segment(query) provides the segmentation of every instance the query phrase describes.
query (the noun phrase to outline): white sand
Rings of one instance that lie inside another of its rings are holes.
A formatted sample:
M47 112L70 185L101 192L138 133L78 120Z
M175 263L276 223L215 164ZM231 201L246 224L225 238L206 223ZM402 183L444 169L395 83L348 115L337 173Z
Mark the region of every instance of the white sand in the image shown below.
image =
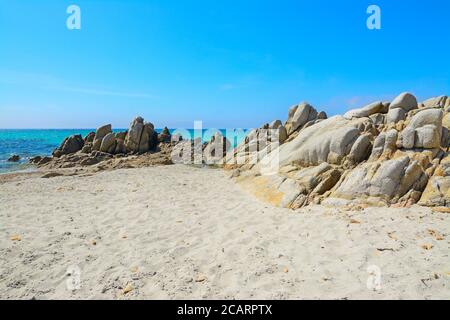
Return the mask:
M355 299L416 298L450 299L450 214L434 212L427 208L415 207L408 209L371 208L360 211L347 211L341 208L309 207L296 212L272 207L245 193L219 170L199 169L183 166L160 167L103 172L91 176L57 177L46 180L32 175L29 179L8 181L0 185L0 298L41 299L90 299L94 298L121 299L265 298L286 299L311 298ZM367 289L368 267L376 264L381 271L381 289L377 291ZM67 269L76 264L81 270L80 289L72 291L67 289ZM425 244L433 245L428 251L422 248ZM10 239L18 235L22 241Z

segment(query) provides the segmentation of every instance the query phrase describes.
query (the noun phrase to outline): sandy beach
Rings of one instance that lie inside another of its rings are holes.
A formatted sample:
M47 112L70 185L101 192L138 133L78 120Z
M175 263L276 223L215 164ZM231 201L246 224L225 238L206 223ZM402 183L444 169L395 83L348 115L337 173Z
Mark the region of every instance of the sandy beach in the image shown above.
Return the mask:
M450 77L448 20L450 1L434 0L423 2L380 1L374 4L355 1L79 1L0 1L0 198L0 300L169 300L174 309L153 302L150 312L183 318L240 318L305 313L296 300L450 300ZM274 300L295 300L278 309ZM211 300L224 302L221 310Z
M2 180L0 184L0 299L310 299L450 299L450 244L449 240L450 214L415 205L409 208L330 207L311 205L295 211L271 206L262 202L243 190L222 170L173 165L157 167L118 170L71 176L61 176L45 179L39 173ZM375 271L380 272L378 286L369 286ZM80 272L76 288L67 285Z

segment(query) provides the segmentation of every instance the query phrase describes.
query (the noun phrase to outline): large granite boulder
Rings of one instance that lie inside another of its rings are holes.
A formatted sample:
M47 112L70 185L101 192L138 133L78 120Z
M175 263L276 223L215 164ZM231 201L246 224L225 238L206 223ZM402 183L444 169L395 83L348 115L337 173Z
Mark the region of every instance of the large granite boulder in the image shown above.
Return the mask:
M257 163L247 163L239 168L238 182L243 184L255 194L276 205L292 208L296 208L314 202L315 197L324 195L338 182L345 167L354 166L368 158L372 147L372 134L366 131L370 128L371 119L365 118L349 120L341 116L336 116L303 128L293 140L287 142L271 152L260 152L250 159ZM258 132L254 131L249 134L247 143L253 141ZM245 148L238 146L237 151ZM232 168L236 169L236 166L229 166ZM270 176L265 174L271 172Z
M408 149L418 148L433 149L439 148L441 144L442 128L443 113L441 109L426 109L419 112L414 115L405 129L400 133L399 146Z
M115 153L116 145L116 141L115 134L111 132L112 133L108 133L102 140L100 148L100 152L103 152L113 154Z
M127 131L123 132L119 132L115 134L116 143L114 153L117 154L125 154L126 152L125 140L128 133Z
M130 125L127 136L125 140L125 145L127 152L140 153L144 153L156 147L157 141L157 133L155 132L153 124L149 123L144 123L144 119L141 117L136 117Z
M344 118L348 119L357 118L368 117L374 114L381 113L386 113L386 109L384 104L380 101L378 101L361 108L351 110L344 114Z
M427 178L423 169L417 161L413 161L407 155L396 159L377 162L370 162L362 165L349 172L330 197L335 197L353 200L356 199L364 199L370 197L374 197L379 198L389 203L393 200L396 202L410 190L414 190L421 191L426 184Z
M405 92L396 97L391 103L389 107L390 110L400 108L407 112L418 108L418 104L417 100L415 96L409 93Z
M105 136L110 133L112 133L112 128L111 124L107 124L98 128L97 129L93 140L92 151L99 151L101 146L102 141Z
M64 140L60 146L60 147L53 151L52 155L55 157L59 157L63 155L71 154L79 151L83 148L84 144L84 141L81 135L73 135L69 137L68 137Z
M445 109L446 106L450 105L450 101L449 97L445 96L438 96L440 97L431 98L423 102L422 103L422 108L438 108Z
M260 128L251 130L240 144L234 149L227 153L226 165L231 168L232 167L243 165L250 167L257 163L257 162L276 149L286 141L288 137L286 128L278 121L274 121L270 124L265 124Z
M415 97L406 92L395 99L392 103L378 102L359 109L351 110L344 116L336 116L325 120L321 119L305 122L305 117L296 116L299 106L290 109L287 127L295 129L283 145L271 152L256 152L252 163L246 162L226 167L226 169L233 170L231 176L239 183L258 197L275 205L294 209L312 203L345 203L352 202L379 205L410 205L416 203L432 206L450 206L450 169L448 151L450 141L448 107L449 99L441 97L427 100L419 106ZM233 150L232 154L251 154L247 151L251 145L257 145L261 128L251 132L244 143ZM276 170L269 171L263 170L269 164L276 164ZM280 121L273 121L267 128L280 126Z
M280 120L274 120L269 124L268 129L273 130L278 130L276 131L278 132L273 135L278 137L279 143L279 144L283 144L288 138L288 135L286 127L284 126Z
M347 120L341 116L337 116L327 119L307 128L303 129L295 139L281 146L279 152L280 167L293 163L299 164L304 167L318 165L324 162L332 164L342 164L346 156L350 154L353 146L360 136L361 132L358 126L364 123L364 119ZM357 152L363 148L355 148L353 152ZM358 142L363 144L363 141Z
M309 103L304 102L296 106L293 106L289 111L288 115L288 119L285 125L286 130L288 136L302 127L310 121L317 119L318 113L314 107L312 107Z

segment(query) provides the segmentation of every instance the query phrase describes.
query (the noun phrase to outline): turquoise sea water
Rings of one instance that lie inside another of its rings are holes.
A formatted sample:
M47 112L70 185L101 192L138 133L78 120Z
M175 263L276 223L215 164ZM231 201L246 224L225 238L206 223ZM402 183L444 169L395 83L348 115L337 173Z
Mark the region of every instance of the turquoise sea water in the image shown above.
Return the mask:
M0 173L22 170L32 169L28 162L30 158L36 156L46 156L51 155L52 151L59 146L66 137L76 134L80 134L84 137L90 132L96 130L90 129L47 129L43 130L39 129L12 130L8 129L0 129ZM16 154L22 158L18 163L13 163L6 161L10 156ZM209 141L212 133L203 129L202 141ZM245 137L245 133L239 133L232 144L235 145L241 141ZM125 131L127 129L117 129L113 132ZM189 130L193 138L194 137L193 130ZM226 130L220 130L224 135ZM158 133L162 130L157 129Z

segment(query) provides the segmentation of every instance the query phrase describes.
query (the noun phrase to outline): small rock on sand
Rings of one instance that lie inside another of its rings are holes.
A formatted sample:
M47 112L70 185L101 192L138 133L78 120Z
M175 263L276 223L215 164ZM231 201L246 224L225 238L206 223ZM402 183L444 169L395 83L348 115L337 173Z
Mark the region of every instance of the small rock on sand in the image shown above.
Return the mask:
M54 172L49 172L45 174L40 178L51 178L60 176L64 176L63 175L62 173Z

